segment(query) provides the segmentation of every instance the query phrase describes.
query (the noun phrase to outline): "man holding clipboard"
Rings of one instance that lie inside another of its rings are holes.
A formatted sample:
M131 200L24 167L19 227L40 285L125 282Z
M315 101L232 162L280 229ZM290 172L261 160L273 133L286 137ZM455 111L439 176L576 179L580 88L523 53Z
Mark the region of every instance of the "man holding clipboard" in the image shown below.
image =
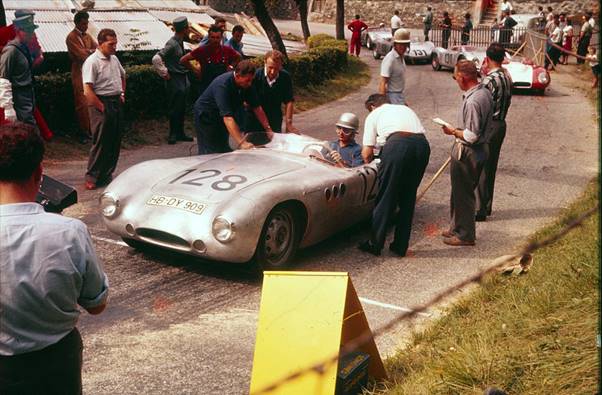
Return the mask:
M450 202L451 220L449 230L442 232L443 243L454 246L474 246L476 237L475 224L475 189L478 184L480 175L488 155L488 151L486 141L492 124L493 102L491 91L478 83L478 72L473 62L462 60L456 65L453 77L464 92L462 105L458 114L458 128L438 119L432 120L441 125L444 133L456 137L451 152L450 174L452 187Z

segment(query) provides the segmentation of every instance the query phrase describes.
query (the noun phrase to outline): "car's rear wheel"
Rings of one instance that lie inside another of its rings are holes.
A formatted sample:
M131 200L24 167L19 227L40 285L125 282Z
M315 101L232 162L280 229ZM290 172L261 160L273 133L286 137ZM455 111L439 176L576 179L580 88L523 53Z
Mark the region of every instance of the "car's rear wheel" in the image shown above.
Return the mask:
M368 49L372 49L373 48L373 44L369 36L368 36L366 40L366 46Z
M438 59L438 58L437 54L433 54L431 58L431 63L433 70L437 71L441 70L441 65Z
M376 50L378 49L374 49L372 53L374 59L377 60L381 58L381 57L380 53Z
M292 207L285 205L281 205L274 208L268 216L264 224L257 247L255 257L255 261L262 269L267 270L281 269L286 268L296 251L300 239L299 234L300 230L299 223L296 219L295 213Z

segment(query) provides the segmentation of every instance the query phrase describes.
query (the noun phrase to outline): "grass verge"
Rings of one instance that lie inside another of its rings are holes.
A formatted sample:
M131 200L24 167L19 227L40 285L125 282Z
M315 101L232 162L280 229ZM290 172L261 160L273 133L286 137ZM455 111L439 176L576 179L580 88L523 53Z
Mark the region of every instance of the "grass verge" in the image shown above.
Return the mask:
M303 87L295 87L295 96L296 100L295 107L297 112L305 111L326 103L340 98L358 89L370 81L369 67L354 57L350 57L347 69L320 85ZM125 128L128 130L124 136L122 147L126 149L131 149L145 145L157 145L166 143L168 124L167 118L158 120L140 120ZM51 161L58 161L67 159L75 160L88 158L89 145L81 145L68 136L56 136L51 143L47 144L46 160ZM194 135L194 131L191 116L186 116L185 130L187 134Z
M387 361L389 381L378 384L371 394L482 394L485 387L494 386L504 390L509 394L594 394L598 388L599 363L596 342L599 312L599 215L595 214L579 227L554 244L535 252L533 266L527 274L520 276L491 275L477 288L451 307L445 316L420 333L414 333L409 346ZM599 180L590 183L582 196L561 214L561 219L536 233L531 239L541 239L558 231L562 219L575 218L599 202Z

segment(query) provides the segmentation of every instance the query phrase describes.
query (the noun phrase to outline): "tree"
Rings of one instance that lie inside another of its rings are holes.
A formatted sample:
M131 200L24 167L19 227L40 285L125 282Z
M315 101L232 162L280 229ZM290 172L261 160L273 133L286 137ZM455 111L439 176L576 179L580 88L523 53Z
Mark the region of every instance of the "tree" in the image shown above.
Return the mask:
M0 27L4 27L8 25L7 24L4 6L2 0L0 0Z
M336 5L336 39L342 40L346 39L345 38L344 32L345 26L344 0L337 0Z
M264 0L250 0L253 6L255 15L268 36L270 42L273 49L276 49L283 53L284 57L288 59L287 53L279 31L278 30L269 14L265 4Z
M304 40L306 42L311 34L308 23L308 7L307 0L294 0L297 6L299 11Z

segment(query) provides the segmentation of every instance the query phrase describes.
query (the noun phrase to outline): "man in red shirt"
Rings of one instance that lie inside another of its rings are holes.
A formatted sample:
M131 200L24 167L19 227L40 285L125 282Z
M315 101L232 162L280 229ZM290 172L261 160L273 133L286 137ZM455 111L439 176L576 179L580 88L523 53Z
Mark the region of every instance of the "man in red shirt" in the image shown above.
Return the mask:
M222 45L223 31L218 25L211 25L208 32L209 40L207 45L197 47L195 50L185 55L180 59L180 63L189 68L192 72L201 82L201 86L200 93L202 94L212 81L218 76L228 71L232 70L241 59L239 53L229 46ZM200 70L192 66L191 61L196 60L200 65Z
M355 14L355 20L349 23L347 27L352 32L352 36L350 40L350 53L352 56L355 50L355 55L359 57L361 49L361 32L368 29L368 26L364 22L360 20L360 14Z

